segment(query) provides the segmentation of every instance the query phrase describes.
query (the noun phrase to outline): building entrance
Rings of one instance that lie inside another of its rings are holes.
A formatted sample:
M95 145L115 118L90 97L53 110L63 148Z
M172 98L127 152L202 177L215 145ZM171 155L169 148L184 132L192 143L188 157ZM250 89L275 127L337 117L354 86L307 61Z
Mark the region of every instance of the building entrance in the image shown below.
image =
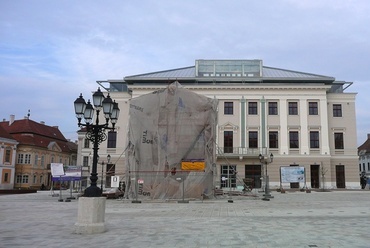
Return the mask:
M250 185L247 185L253 188L261 188L261 165L245 165L245 178L250 179L252 180L248 180L250 183Z
M337 188L345 188L345 169L344 165L336 165L336 184Z
M311 180L311 188L319 188L319 175L320 165L316 164L312 164L311 166L310 164L310 170L311 174L310 172Z

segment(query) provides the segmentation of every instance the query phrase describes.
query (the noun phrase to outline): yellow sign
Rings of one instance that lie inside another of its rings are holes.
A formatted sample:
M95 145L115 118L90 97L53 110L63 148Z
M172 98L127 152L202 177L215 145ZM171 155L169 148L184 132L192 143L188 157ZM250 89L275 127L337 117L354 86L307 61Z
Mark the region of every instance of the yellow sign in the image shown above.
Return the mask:
M182 161L181 165L181 169L184 170L204 170L205 168L205 162L203 161Z

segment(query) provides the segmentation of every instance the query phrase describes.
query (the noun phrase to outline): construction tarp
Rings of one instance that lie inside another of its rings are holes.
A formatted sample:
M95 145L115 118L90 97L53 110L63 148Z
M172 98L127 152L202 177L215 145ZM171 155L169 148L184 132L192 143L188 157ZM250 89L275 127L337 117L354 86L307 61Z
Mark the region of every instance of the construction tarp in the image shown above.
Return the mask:
M125 193L137 196L140 192L155 199L199 198L204 195L212 195L215 157L217 112L217 100L198 94L186 89L176 81L163 89L131 99L129 113L128 147L126 151L127 164L127 182L130 189ZM190 166L192 162L194 166Z

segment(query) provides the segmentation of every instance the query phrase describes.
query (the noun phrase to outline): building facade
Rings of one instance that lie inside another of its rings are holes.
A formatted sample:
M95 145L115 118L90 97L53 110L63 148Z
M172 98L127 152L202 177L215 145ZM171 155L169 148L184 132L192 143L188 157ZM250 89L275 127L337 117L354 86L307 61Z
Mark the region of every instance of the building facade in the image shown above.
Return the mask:
M46 188L51 188L51 176L50 163L62 163L65 165L74 165L77 161L77 145L73 142L68 141L59 130L58 127L49 126L42 122L38 123L26 117L24 119L16 120L14 115L11 115L8 121L4 120L0 123L0 127L4 129L18 144L15 148L13 144L13 155L14 171L13 175L14 179L14 188L33 189L40 189L42 185Z
M1 178L0 185L0 190L13 189L14 185L15 177L14 178L15 173L15 169L16 153L18 142L12 138L12 136L5 131L5 129L0 126L0 174Z
M370 176L370 134L368 134L367 137L367 139L363 144L358 147L358 151L359 161L358 168L359 174L364 174L368 176Z
M96 82L102 87L118 102L121 110L116 132L109 134L107 141L100 146L101 157L110 154L115 165L115 174L125 177L125 154L127 133L128 113L131 99L164 88L176 80L184 87L196 93L218 100L217 142L215 187L236 189L243 186L243 179L248 179L253 188L263 188L266 174L268 174L270 188L359 188L355 104L356 93L346 92L351 82L337 81L331 77L264 66L261 60L196 60L194 66L137 75L127 76L122 80L109 80ZM282 168L295 166L304 168L304 181L289 183L281 181ZM92 149L82 150L78 157L80 163L89 163L88 155ZM82 132L79 137L79 145L83 146L85 140ZM268 160L273 153L273 161ZM261 154L264 160L259 160Z

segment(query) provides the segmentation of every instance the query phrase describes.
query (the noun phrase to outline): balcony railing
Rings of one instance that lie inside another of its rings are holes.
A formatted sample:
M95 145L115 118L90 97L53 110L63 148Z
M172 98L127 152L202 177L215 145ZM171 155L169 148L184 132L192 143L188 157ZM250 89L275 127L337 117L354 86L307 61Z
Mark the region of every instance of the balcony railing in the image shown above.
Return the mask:
M255 148L237 147L217 147L216 151L216 155L219 156L226 156L231 157L236 156L234 157L241 156L248 156L252 157L259 156L259 154L266 155L268 151L266 147L262 148Z

